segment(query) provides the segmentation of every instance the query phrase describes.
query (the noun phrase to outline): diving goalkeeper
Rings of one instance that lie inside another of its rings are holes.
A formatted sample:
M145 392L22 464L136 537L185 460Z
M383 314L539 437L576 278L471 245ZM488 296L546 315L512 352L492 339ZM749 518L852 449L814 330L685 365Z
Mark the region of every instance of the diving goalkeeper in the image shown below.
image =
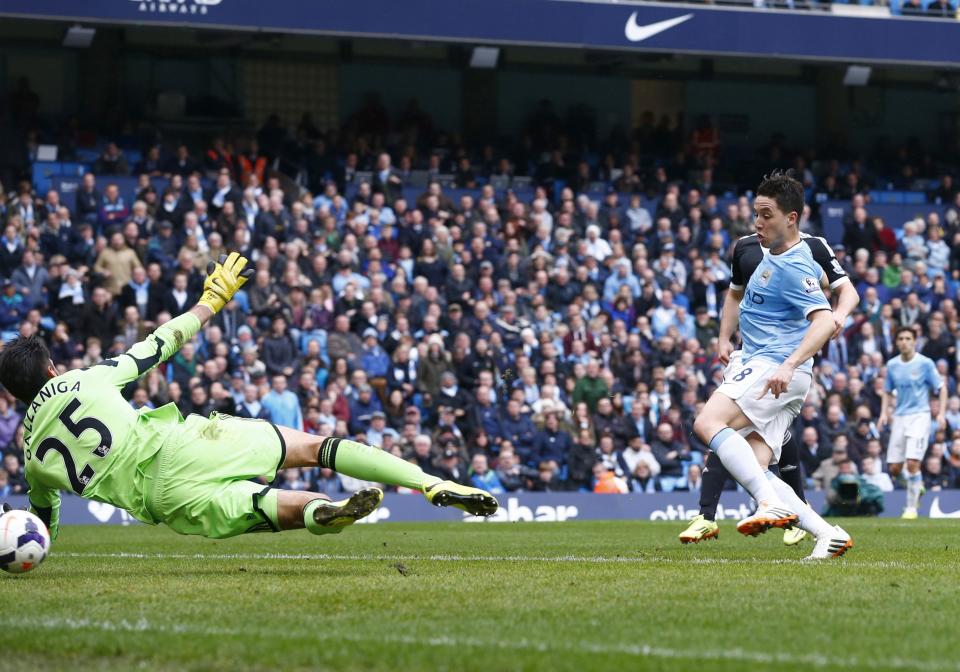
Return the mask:
M305 528L315 534L335 533L378 508L384 494L378 488L367 488L338 503L319 493L278 490L249 480L263 475L272 482L279 468L324 466L359 479L417 489L435 506L454 506L475 515L491 515L499 508L496 499L486 492L426 475L420 468L375 447L340 438L315 436L260 420L242 419L214 413L208 418L190 414L184 419L174 404L138 412L121 396L121 389L179 351L254 273L243 256L233 253L208 266L203 295L193 308L163 325L124 354L89 367L57 375L45 343L37 336L12 340L0 353L0 383L28 407L24 417L24 452L31 510L45 521L53 538L57 538L61 489L126 510L137 519L148 524L163 523L180 533L224 538L248 532Z

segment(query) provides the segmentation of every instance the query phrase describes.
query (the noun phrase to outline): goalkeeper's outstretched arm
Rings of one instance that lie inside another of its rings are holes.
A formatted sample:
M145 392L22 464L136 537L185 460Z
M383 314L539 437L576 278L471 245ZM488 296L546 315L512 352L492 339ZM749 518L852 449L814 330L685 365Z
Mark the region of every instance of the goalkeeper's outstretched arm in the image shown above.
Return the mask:
M143 341L137 343L122 355L99 363L97 370L119 388L142 376L175 354L186 342L190 341L208 320L224 307L253 274L253 269L246 269L248 260L235 252L208 264L204 291L198 303L186 312L160 326Z

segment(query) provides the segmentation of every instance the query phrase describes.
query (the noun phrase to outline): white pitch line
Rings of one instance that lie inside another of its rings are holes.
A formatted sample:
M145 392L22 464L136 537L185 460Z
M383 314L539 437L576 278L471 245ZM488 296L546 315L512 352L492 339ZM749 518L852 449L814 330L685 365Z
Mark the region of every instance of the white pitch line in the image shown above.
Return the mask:
M325 633L321 628L302 635L286 630L266 630L258 628L255 635L269 639L347 641L363 644L387 642L391 644L429 647L497 649L511 651L535 651L541 653L582 653L631 656L639 658L713 660L737 661L763 665L788 664L822 668L826 667L913 670L924 672L960 672L960 663L915 660L907 658L869 659L854 657L837 657L827 654L797 654L749 650L738 647L727 649L679 649L647 644L606 644L593 642L547 641L486 639L443 635L426 637L380 633L369 635L349 633ZM251 633L245 630L178 623L170 625L152 623L144 617L137 620L102 621L83 618L40 617L39 618L0 619L0 630L42 629L55 631L70 630L89 630L111 632L182 634L203 637L249 637Z
M642 556L636 557L615 556L526 556L522 555L480 556L449 554L421 555L328 554L253 553L212 554L206 553L147 553L125 552L102 553L96 552L54 552L51 557L132 559L247 560L390 561L471 562L531 562L573 564L690 564L713 565L773 565L820 566L895 569L937 569L943 566L928 562L882 561L860 561L844 559L813 563L797 559L784 558L780 559L693 557Z

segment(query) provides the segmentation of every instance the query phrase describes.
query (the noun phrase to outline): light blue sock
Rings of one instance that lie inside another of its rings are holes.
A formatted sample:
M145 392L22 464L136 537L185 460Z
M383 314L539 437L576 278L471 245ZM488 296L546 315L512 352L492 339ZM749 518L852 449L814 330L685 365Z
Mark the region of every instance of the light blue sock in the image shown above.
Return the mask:
M914 474L907 473L906 482L907 486L906 507L912 509L918 508L920 494L922 487L922 474L918 472Z
M733 429L727 427L716 434L710 441L710 447L716 454L732 477L736 480L760 503L775 505L782 504L772 485L765 476L749 443Z

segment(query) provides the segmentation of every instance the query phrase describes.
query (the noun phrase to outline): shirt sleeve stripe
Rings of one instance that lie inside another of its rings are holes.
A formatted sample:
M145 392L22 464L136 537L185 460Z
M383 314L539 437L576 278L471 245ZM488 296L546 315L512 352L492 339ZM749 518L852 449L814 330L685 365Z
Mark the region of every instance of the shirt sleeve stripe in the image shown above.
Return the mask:
M805 317L808 317L814 312L822 310L831 310L830 305L815 305L808 307L805 311Z
M846 283L849 283L850 281L849 277L845 275L845 276L839 278L830 284L829 286L832 290Z

